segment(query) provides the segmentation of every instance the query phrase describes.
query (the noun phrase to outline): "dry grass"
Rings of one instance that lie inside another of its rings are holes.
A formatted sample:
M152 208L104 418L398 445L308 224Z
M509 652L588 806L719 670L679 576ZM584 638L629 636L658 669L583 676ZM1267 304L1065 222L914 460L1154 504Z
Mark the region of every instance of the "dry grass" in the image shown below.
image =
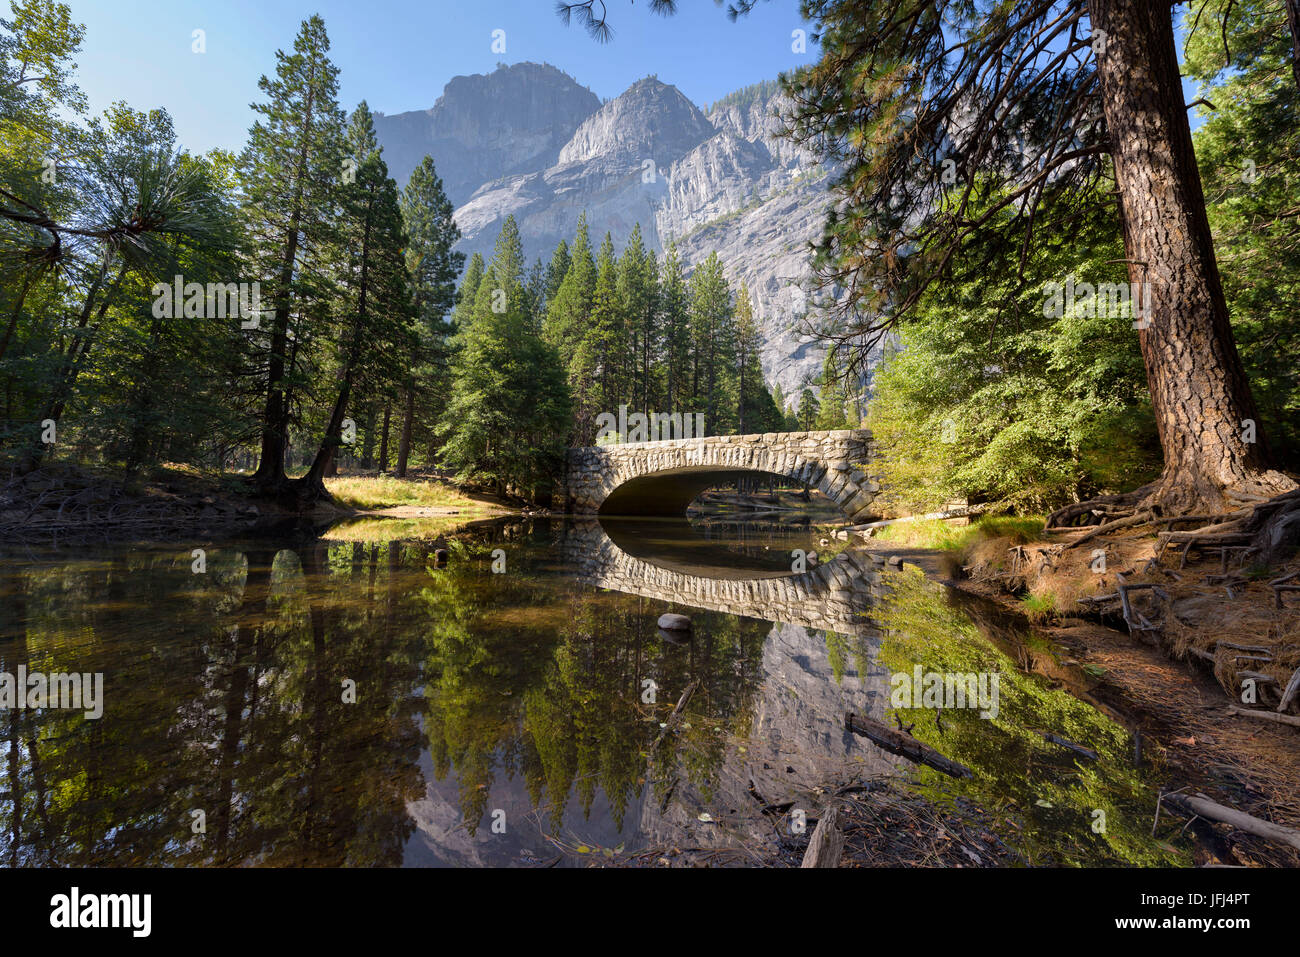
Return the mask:
M487 500L474 497L441 480L404 479L382 476L342 476L325 479L325 486L339 503L352 508L368 510L408 506L425 508L454 509L466 512L489 508Z

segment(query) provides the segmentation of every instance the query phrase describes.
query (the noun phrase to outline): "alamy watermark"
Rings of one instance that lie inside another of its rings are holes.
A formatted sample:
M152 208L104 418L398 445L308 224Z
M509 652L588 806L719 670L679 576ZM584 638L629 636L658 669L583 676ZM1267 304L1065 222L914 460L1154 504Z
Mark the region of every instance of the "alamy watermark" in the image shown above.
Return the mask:
M1134 328L1147 328L1151 309L1151 284L1147 282L1115 283L1099 283L1077 282L1071 274L1064 283L1051 281L1044 285L1043 316L1050 318L1062 318L1067 314L1093 318L1121 318L1132 319Z
M242 329L258 328L261 312L260 281L214 283L185 282L183 275L175 275L172 283L155 283L150 293L154 296L152 313L155 318L183 318L220 319L240 317Z
M892 708L979 709L981 718L996 719L999 709L999 675L995 673L950 673L926 672L918 663L911 673L897 672L891 676L891 704Z
M15 674L0 670L0 710L50 709L84 710L87 719L99 719L103 713L103 673L60 673L48 674L28 670L25 665L19 665Z
M703 413L646 413L636 412L629 415L625 404L619 406L617 417L612 413L602 413L597 416L596 445L602 445L644 442L671 439L703 438L705 431L705 417Z

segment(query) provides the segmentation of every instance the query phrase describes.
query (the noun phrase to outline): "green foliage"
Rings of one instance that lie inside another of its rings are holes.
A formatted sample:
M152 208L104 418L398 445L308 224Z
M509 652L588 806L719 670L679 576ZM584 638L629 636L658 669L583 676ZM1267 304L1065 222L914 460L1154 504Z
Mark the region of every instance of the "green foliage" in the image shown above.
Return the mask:
M1024 285L1013 276L1020 255L1014 244L991 243L952 265L949 276L926 294L874 376L868 423L881 447L880 465L887 493L897 506L919 512L933 511L953 500L989 503L996 509L1040 511L1086 495L1134 487L1157 473L1160 461L1137 340L1130 318L1092 315L1082 302L1059 318L1046 314L1044 289L1052 282L1126 282L1122 268L1112 261L1124 258L1117 223L1108 207L1098 203L1070 234L1048 242L1042 235L1026 259Z
M472 312L457 332L456 355L452 365L452 396L437 428L444 443L440 457L465 481L489 484L498 491L534 499L549 490L562 464L563 441L571 415L571 402L556 352L542 337L528 311L529 300L523 287L522 250L515 220L509 216L502 229L493 256L478 287Z

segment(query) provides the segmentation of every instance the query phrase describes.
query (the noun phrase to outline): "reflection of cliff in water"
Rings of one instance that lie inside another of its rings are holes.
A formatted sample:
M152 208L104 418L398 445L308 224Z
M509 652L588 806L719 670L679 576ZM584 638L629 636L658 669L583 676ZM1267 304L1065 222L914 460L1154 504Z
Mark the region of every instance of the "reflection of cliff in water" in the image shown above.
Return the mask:
M688 780L679 781L669 802L649 800L642 805L641 836L650 846L731 847L742 845L752 850L771 850L778 831L788 825L787 803L815 818L821 800L813 790L894 774L904 762L845 730L843 716L847 709L883 720L888 706L888 671L873 663L879 640L858 643L834 633L820 632L797 625L774 624L764 645L761 678L753 700L753 723L747 734L729 740L718 770L705 787ZM699 820L702 813L713 820Z

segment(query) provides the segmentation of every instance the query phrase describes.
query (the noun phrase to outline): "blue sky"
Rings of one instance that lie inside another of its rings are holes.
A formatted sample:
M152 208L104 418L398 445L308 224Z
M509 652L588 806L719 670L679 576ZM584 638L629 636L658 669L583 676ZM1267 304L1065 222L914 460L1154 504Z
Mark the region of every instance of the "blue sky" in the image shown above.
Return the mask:
M325 17L335 63L341 68L340 102L350 111L363 97L375 111L394 113L431 107L451 76L492 71L498 62L545 61L561 68L603 98L613 98L642 76L654 73L702 106L733 90L817 59L817 48L810 43L804 55L792 52L792 30L808 27L798 16L796 0L770 0L733 24L712 0L681 0L676 17L664 18L650 14L647 1L608 0L615 37L609 44L596 44L576 22L567 28L555 13L553 0L318 0L311 2L271 0L67 0L75 19L88 28L76 76L95 113L118 99L139 110L162 106L171 113L183 147L200 152L216 146L238 150L254 117L247 105L261 98L257 78L274 72L276 48L289 49L302 19L314 12ZM205 30L206 53L191 52L193 30ZM492 52L493 30L505 30L505 54Z

